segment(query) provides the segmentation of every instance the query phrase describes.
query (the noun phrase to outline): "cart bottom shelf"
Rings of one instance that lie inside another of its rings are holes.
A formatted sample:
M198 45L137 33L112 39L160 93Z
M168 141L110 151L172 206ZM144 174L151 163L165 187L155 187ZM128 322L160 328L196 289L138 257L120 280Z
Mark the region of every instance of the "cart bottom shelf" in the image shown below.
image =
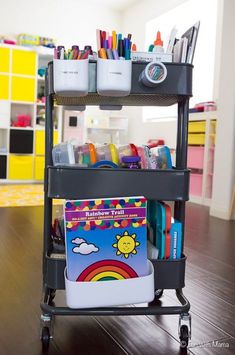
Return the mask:
M73 309L66 307L57 307L49 303L50 297L48 290L44 293L43 301L40 306L43 314L48 315L52 315L69 316L73 315L102 316L141 315L168 315L181 314L188 313L190 308L190 303L184 295L182 289L176 289L176 295L181 305L173 306L160 306L157 300L157 296L154 301L148 304L148 306L142 307L110 307L79 309Z

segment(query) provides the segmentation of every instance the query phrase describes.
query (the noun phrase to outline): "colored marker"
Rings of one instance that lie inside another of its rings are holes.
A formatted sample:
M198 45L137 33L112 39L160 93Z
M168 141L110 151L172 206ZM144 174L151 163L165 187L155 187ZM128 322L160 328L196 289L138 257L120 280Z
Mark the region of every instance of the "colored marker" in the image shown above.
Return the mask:
M119 60L119 55L117 49L113 49L112 51L113 55L113 57L115 60Z
M112 36L108 36L108 48L111 49L112 49Z
M116 49L117 47L117 38L116 31L112 31L112 49Z
M112 50L113 49L110 48L106 49L106 51L108 59L114 59L112 52Z
M105 48L100 48L98 52L100 58L105 59L107 59L107 56Z

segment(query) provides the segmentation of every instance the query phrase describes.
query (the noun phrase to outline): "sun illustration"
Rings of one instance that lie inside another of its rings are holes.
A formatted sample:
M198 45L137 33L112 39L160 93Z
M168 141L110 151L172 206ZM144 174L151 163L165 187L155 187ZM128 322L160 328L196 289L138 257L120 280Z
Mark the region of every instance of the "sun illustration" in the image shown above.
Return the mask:
M136 236L136 234L131 234L130 236L126 230L123 235L116 235L117 243L114 243L112 246L117 249L116 255L125 255L123 256L127 259L128 258L130 254L137 254L137 250L135 248L141 244L139 242L135 240Z

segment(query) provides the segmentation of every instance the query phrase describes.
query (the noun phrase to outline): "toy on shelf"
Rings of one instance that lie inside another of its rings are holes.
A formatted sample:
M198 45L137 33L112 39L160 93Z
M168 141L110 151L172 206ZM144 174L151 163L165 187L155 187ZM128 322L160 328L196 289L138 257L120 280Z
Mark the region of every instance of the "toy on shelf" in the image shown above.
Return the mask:
M16 120L12 121L12 127L30 127L31 125L31 117L30 115L22 114L18 114L16 118Z

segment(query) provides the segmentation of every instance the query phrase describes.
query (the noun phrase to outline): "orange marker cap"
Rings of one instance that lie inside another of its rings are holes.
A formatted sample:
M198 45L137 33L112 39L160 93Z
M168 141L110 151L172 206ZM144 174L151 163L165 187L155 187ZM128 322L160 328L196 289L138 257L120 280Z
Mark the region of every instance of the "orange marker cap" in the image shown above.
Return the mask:
M158 45L159 46L163 46L163 41L161 39L161 32L159 31L158 30L156 40L154 41L154 45L157 46Z

